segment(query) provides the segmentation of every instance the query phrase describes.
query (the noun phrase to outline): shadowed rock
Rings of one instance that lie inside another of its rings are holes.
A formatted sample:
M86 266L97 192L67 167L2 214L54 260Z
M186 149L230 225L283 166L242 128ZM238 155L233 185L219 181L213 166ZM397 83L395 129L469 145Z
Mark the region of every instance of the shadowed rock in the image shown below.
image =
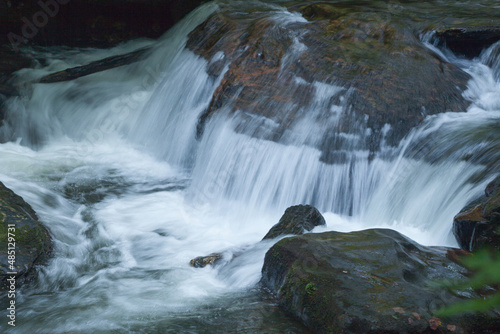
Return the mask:
M488 185L485 191L485 195L462 210L454 219L453 228L453 232L460 246L465 249L471 251L475 251L481 248L488 247L500 250L500 177L498 177Z
M72 80L95 73L126 65L139 61L142 57L150 48L144 48L127 54L110 57L97 61L95 61L89 64L68 69L47 75L43 77L38 81L41 83L52 83Z
M43 225L39 222L35 212L22 198L14 193L0 182L0 239L2 242L0 245L0 290L7 289L8 284L7 279L12 275L8 272L15 272L16 280L16 286L19 288L23 283L28 282L34 279L36 275L36 266L45 263L49 256L52 249L52 243L48 232ZM15 248L15 260L9 252L13 248ZM13 237L12 242L7 240L9 236Z
M317 226L326 225L325 219L315 207L308 205L296 205L288 208L277 224L273 226L263 239L263 240L276 238L277 237L291 234L300 235L307 231L310 231Z
M428 282L446 279L462 279L468 270L451 261L461 255L461 250L439 247L423 247L395 231L384 229L371 229L363 231L348 233L330 232L286 238L275 244L266 254L261 283L275 295L281 308L315 332L320 333L446 333L448 324L458 333L485 332L496 328L498 314L478 315L467 314L462 317L434 319L435 309L461 299L444 288L431 287ZM475 295L469 291L468 296Z

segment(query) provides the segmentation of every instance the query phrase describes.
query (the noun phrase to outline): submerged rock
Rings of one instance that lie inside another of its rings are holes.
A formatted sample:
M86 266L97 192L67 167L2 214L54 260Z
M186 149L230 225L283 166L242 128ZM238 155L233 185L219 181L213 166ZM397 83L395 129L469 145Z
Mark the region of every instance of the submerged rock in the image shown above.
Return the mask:
M6 187L0 181L0 224L1 228L0 235L1 244L0 245L0 290L7 289L9 285L6 280L13 275L8 273L15 272L16 280L16 287L19 288L23 283L31 281L35 277L36 271L36 266L43 264L48 258L52 249L52 243L51 238L47 230L39 221L33 209L19 196ZM9 237L14 238L9 241Z
M493 329L498 319L487 316L466 315L459 318L436 319L433 314L438 307L458 301L458 297L443 288L432 288L429 282L445 279L461 279L468 271L448 258L456 258L460 250L437 247L423 247L395 231L383 229L371 229L363 231L348 233L330 232L286 238L278 242L267 252L262 272L262 284L277 296L280 307L314 331L318 333L441 333L453 328L455 333L471 333L478 329Z
M203 268L207 266L208 265L214 265L221 261L224 257L220 254L215 253L217 254L212 254L207 256L194 258L190 261L190 265L195 268Z
M276 238L277 237L290 234L300 235L307 231L310 231L317 226L326 225L325 219L315 207L308 205L296 205L288 208L277 224L273 226L263 239L263 240Z
M500 251L500 177L498 177L488 185L485 191L485 195L462 210L454 219L453 232L460 246L466 250L473 251L486 247L493 248Z

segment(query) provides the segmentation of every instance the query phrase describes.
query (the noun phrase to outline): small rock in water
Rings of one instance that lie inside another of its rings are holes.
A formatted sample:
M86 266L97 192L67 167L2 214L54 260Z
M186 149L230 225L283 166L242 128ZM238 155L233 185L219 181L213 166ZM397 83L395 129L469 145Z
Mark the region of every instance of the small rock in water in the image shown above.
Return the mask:
M301 235L306 231L311 231L315 226L326 225L325 219L315 207L308 205L296 205L288 208L277 224L273 226L263 239L263 240L270 239L289 234Z
M224 257L220 254L213 254L203 257L198 257L190 261L190 265L195 268L203 268L207 266L208 265L214 265L222 259Z

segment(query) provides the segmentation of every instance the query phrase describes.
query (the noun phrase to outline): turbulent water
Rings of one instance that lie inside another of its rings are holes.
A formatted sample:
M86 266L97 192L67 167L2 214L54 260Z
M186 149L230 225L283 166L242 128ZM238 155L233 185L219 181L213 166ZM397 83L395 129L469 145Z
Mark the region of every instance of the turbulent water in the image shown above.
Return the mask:
M244 131L235 131L235 121L223 111L209 122L202 137L196 140L196 124L223 76L214 79L206 73L208 62L184 48L189 32L218 7L210 3L190 15L158 41L134 41L110 50L50 49L31 51L40 62L39 68L19 71L17 78L25 87L24 97L9 99L7 121L0 129L1 138L10 142L0 145L0 179L32 205L52 234L55 244L54 258L42 270L38 285L22 290L17 301L17 327L13 330L0 321L1 332L49 333L146 332L183 332L251 331L302 332L302 328L277 311L276 307L256 290L265 253L273 241L259 242L288 206L304 203L316 205L325 216L328 225L315 231L348 231L374 227L394 228L424 245L456 245L451 234L452 218L472 199L479 195L498 168L498 150L500 122L500 43L495 44L474 60L464 60L433 46L431 38L423 37L437 55L459 65L473 77L463 95L472 102L468 113L448 113L430 117L401 142L399 149L389 148L383 158L369 159L369 152L353 150L351 163L327 164L320 161L321 152L306 143L312 141L308 133L317 133L313 119L302 121L292 139L279 143L247 136ZM51 84L27 84L45 74L149 46L151 50L142 62L63 83ZM316 98L308 114L321 113L325 100L348 89L318 82L314 84ZM215 268L193 269L188 260L215 252L224 253L224 264ZM302 19L273 6L267 15L275 15L280 25ZM274 126L269 119L257 123Z

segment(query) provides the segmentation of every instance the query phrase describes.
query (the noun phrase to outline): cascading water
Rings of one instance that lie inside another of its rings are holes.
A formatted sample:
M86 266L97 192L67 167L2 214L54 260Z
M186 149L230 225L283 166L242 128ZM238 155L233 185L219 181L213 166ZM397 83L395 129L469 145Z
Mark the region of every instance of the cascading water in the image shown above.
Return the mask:
M33 206L50 231L55 243L54 257L42 271L37 284L20 292L17 331L38 333L157 332L199 332L236 325L249 332L267 326L283 331L301 328L278 313L252 290L259 280L264 255L273 241L259 242L288 206L301 203L315 204L325 215L328 227L316 229L346 231L372 227L391 227L426 245L455 245L450 232L453 216L482 190L499 166L498 138L488 137L483 129L500 128L500 93L499 42L483 52L480 58L469 61L445 54L429 45L435 52L462 67L473 77L464 95L473 103L467 113L448 113L430 117L396 148L382 147L387 153L372 159L369 152L355 144L367 129L342 134L346 159L333 165L323 162L316 144L347 106L327 104L334 98L350 93L348 88L319 82L310 85L295 77L295 87L306 84L315 97L305 114L280 141L266 140L276 127L271 120L221 111L209 120L199 141L195 138L198 116L205 110L225 71L216 78L207 74L208 62L184 48L188 33L218 7L210 3L192 13L159 41L134 41L111 50L42 50L35 53L48 64L37 69L26 69L18 73L18 81L26 83L54 71L145 47L152 48L142 62L63 83L26 86L26 97L9 99L7 121L0 129L1 138L11 141L0 145L0 179ZM189 265L190 258L221 251L225 262L217 268L192 269ZM281 25L301 19L283 9L269 6L268 13ZM252 313L271 314L264 324L252 323ZM297 42L287 57L292 59L303 47ZM328 121L316 119L327 107ZM484 162L480 158L486 153L498 155ZM0 323L3 332L12 330Z

